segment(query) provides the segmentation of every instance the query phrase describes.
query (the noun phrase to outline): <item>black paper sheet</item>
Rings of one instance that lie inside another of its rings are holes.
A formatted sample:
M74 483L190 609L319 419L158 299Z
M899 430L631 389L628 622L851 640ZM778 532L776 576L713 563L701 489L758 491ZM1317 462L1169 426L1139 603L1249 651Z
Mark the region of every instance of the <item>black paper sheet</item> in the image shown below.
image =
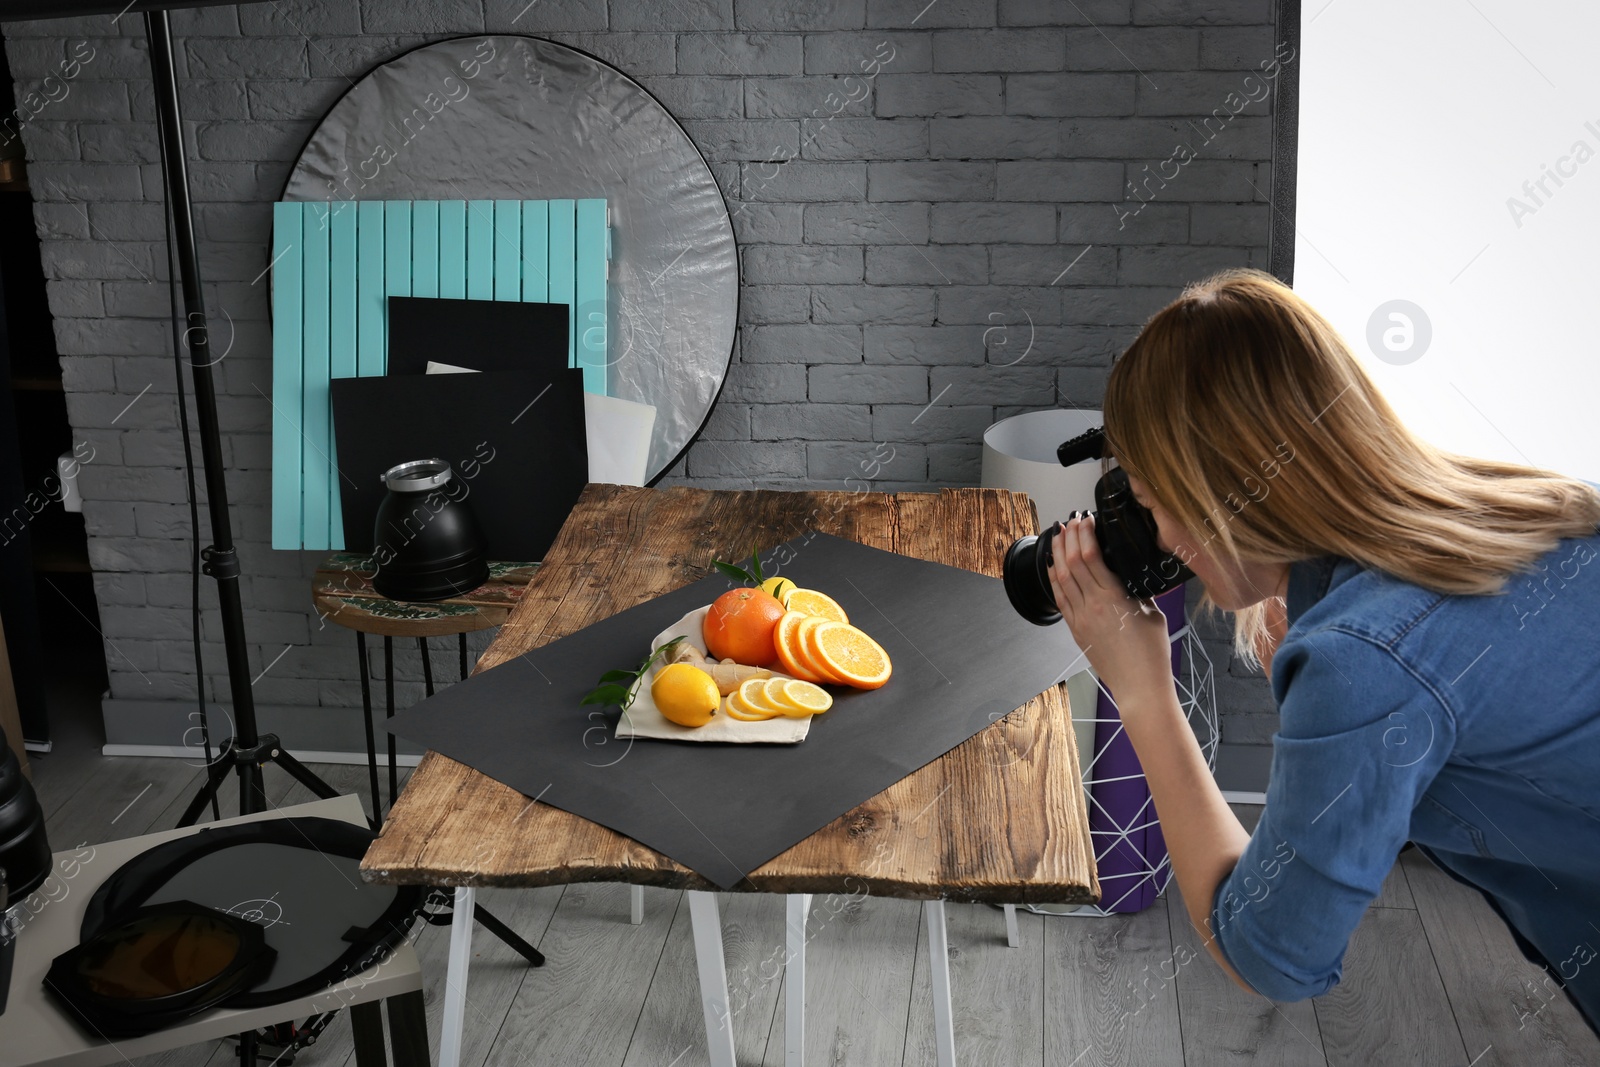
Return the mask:
M638 667L656 634L694 607L709 603L733 584L719 573L635 606L465 681L393 717L389 729L535 798L623 833L685 865L726 890L749 872L1024 704L1053 684L1086 666L1066 626L1037 627L1015 614L999 579L882 550L813 530L771 550L762 560L783 559L782 575L834 597L857 625L885 647L894 664L890 682L871 692L830 686L835 706L813 719L807 740L791 745L684 742L613 737L619 710L578 703L606 670ZM937 805L925 817L941 820Z
M541 561L589 479L581 369L561 368L552 373L533 370L334 379L331 384L336 450L346 551L372 551L377 510L385 494L382 474L396 463L433 457L448 460L467 492L450 494L470 506L483 532L490 560Z
M422 375L429 360L481 371L526 370L548 373L569 367L569 307L565 304L508 301L388 296L387 303L389 330L387 369L388 376Z

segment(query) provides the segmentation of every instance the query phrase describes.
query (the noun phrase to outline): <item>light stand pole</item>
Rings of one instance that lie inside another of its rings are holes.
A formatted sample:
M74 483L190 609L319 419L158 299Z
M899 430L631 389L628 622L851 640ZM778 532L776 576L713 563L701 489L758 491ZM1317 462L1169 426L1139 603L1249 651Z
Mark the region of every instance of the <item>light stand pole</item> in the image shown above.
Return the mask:
M206 782L181 815L178 826L192 826L232 770L238 773L240 788L240 814L258 813L266 808L262 765L273 762L321 798L333 798L339 794L284 750L275 734L259 734L255 715L239 586L240 569L232 535L213 374L192 213L168 12L163 9L144 11L159 131L163 146L163 180L175 230L176 264L183 292L185 334L191 370L213 544L202 551L204 573L216 580L233 711L235 735L223 741Z

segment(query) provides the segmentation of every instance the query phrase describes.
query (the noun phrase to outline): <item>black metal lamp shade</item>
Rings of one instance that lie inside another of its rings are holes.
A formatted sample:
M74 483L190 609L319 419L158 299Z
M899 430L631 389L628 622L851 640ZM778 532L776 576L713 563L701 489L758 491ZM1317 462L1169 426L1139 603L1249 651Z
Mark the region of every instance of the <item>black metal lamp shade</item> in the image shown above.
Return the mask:
M378 510L374 533L374 588L388 599L407 601L435 601L465 594L487 580L489 572L481 529L465 498L466 483L456 480L449 464L442 459L432 458L401 463L386 471L383 479L387 493Z

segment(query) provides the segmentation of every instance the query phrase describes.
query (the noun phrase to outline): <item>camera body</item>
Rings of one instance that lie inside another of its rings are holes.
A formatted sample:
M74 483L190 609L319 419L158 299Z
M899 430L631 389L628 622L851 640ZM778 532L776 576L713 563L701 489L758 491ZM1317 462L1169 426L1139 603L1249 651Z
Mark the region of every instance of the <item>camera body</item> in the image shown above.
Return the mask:
M1125 470L1117 466L1101 476L1094 489L1096 508L1093 514L1097 544L1107 567L1122 580L1129 596L1139 599L1154 598L1195 576L1177 557L1160 549L1156 524L1152 513L1135 500ZM1029 535L1014 542L1005 554L1002 577L1009 600L1021 616L1038 625L1050 625L1061 620L1049 579L1053 541L1062 524L1058 521L1039 535ZM1060 445L1056 453L1063 466L1104 457L1104 428L1095 428Z

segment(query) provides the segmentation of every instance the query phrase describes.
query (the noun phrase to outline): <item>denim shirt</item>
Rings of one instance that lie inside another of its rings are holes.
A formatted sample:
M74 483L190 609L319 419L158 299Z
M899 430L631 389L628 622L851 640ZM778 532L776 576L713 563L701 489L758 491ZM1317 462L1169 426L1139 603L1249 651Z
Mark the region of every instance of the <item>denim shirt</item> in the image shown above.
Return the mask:
M1563 988L1600 1030L1600 538L1565 538L1541 560L1543 571L1512 576L1501 595L1442 595L1334 555L1291 564L1286 601L1289 626L1272 662L1271 683L1281 718L1263 816L1237 865L1217 888L1210 920L1226 959L1248 984L1271 999L1289 1001L1320 995L1338 983L1348 940L1408 839L1450 875L1479 889L1510 926L1526 956L1549 967L1551 988Z

